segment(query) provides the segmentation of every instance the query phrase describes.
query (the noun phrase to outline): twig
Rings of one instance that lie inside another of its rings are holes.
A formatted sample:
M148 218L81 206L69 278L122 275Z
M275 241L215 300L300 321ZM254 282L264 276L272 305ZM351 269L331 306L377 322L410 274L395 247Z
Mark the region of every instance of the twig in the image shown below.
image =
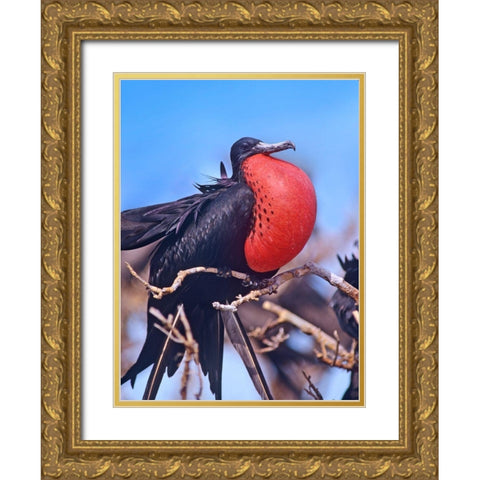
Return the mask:
M264 335L264 330L261 328L256 328L248 333L249 337L255 338L261 341L266 347L255 350L259 353L267 353L272 351L276 349L291 336L286 333L283 328L280 328L278 332L274 336L267 338Z
M338 353L340 345L340 338L336 329L335 331L334 329L333 334L335 339L337 343L336 344L335 355L333 360L333 364L334 366L338 357Z
M184 311L183 304L179 308L180 318L185 329L186 341L185 362L186 366L182 378L182 391L184 385L184 396L182 395L183 400L186 398L186 388L189 376L189 368L190 360L193 358L196 365L197 365L197 369L199 381L199 389L195 396L198 401L200 399L203 387L202 376L199 357L199 347L193 336L190 325ZM188 349L187 345L192 347Z
M170 336L171 341L183 344L185 348L185 355L184 359L185 365L182 376L180 393L183 401L187 396L187 387L190 376L190 361L193 359L197 367L199 382L199 391L194 395L199 401L203 388L203 384L199 356L199 347L193 336L190 325L187 319L182 305L180 305L175 320L173 319L173 315L169 315L166 319L158 309L151 307L149 312L162 323L155 322L153 326ZM182 322L185 332L185 336L174 326L177 318Z
M354 350L347 351L339 342L337 339L333 338L318 327L289 311L269 301L265 301L261 306L266 310L275 313L278 317L263 328L263 335L272 328L283 323L290 323L304 333L312 336L320 347L320 351L316 351L317 358L330 366L334 366L348 370L352 369L355 362L355 354Z
M150 313L163 323L154 322L153 327L161 331L166 335L170 337L170 339L176 343L183 344L185 340L183 336L175 326L178 320L179 316L179 311L174 319L173 315L169 315L167 319L163 315L157 308L151 307L150 309Z
M167 330L161 330L166 334L166 338L163 344L161 352L154 363L153 367L148 378L143 397L143 400L153 400L156 396L162 375L161 371L164 359L164 355L169 347L169 344L172 339L172 335L173 331L177 332L175 328L179 317L178 312L174 319L172 314L167 319L159 312L158 312L164 324L169 326ZM160 328L158 323L154 322L153 327Z
M306 374L305 371L302 370L303 375L307 381L308 383L308 388L309 389L305 388L304 391L311 396L316 400L323 400L323 397L317 387L313 384L311 380L311 376Z

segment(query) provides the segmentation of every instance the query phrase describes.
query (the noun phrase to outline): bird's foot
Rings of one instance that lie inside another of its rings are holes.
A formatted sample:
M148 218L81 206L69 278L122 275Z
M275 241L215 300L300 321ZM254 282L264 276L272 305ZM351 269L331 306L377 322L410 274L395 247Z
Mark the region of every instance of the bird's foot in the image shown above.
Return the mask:
M242 285L245 287L250 288L254 290L260 290L265 288L269 286L270 284L270 279L259 279L251 276L247 276L247 278L242 281Z
M221 267L223 268L217 268L218 271L217 276L221 277L222 278L231 278L232 276L232 271L231 269L226 267Z

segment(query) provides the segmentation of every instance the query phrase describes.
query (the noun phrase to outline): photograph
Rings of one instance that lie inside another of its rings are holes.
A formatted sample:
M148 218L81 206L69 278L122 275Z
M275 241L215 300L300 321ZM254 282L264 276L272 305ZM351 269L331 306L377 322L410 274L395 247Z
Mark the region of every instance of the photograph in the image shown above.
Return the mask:
M337 405L350 401L359 406L364 397L362 292L363 212L363 74L115 74L115 248L116 314L115 322L116 406L171 404L194 400L199 405L260 403L283 402L287 405Z

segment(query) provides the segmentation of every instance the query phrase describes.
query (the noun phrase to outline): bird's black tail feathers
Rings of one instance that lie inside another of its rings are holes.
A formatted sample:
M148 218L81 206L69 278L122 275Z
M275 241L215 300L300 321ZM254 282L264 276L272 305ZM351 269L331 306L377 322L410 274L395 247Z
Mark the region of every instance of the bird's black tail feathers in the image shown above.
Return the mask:
M130 381L133 387L138 374L153 364L143 398L145 400L154 400L166 371L169 378L175 374L184 356L184 346L173 341L169 336L154 326L156 320L149 311L149 329L147 333L147 337L136 363L131 367L121 379L122 384ZM185 307L186 315L191 327L193 336L199 347L199 359L203 373L208 376L211 390L217 401L222 399L222 373L223 359L224 327L219 313L210 306L196 305L191 308ZM183 333L183 328L178 321L175 327Z
M231 311L223 311L222 315L227 333L233 346L240 356L254 385L262 400L274 400L255 354L247 333L237 314Z
M137 375L154 363L159 357L165 343L166 335L155 327L151 327L147 333L146 339L141 351L135 364L134 363L121 379L121 385L129 381L131 382L132 388L134 387Z

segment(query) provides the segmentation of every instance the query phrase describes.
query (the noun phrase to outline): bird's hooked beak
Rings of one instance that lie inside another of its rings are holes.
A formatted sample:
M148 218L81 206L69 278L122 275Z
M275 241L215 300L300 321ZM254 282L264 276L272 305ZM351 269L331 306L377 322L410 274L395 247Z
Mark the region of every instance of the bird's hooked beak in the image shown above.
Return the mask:
M256 144L253 149L253 153L258 154L269 154L289 149L295 150L296 148L294 143L288 140L282 142L270 144L262 142Z

